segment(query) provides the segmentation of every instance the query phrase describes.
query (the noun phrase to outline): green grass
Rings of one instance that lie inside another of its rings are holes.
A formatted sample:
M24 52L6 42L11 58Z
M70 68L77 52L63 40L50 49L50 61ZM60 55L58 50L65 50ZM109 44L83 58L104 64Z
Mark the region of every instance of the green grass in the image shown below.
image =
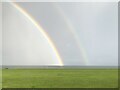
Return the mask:
M118 70L116 69L3 69L3 80L2 82L3 88L114 88L118 87Z

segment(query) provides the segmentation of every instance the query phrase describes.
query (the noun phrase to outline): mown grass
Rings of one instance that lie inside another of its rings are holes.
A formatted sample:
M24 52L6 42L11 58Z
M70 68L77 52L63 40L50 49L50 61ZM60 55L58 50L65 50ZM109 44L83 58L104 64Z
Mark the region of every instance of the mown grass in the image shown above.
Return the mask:
M3 77L2 86L4 88L114 88L118 87L118 70L116 69L3 69L3 74L2 79Z

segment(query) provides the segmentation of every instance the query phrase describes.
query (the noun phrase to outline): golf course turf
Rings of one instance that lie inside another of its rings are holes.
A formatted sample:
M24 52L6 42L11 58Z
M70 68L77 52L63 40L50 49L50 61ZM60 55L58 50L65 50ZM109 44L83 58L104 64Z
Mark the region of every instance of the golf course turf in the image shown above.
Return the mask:
M2 72L2 87L5 88L117 88L118 86L118 70L116 69L3 69Z

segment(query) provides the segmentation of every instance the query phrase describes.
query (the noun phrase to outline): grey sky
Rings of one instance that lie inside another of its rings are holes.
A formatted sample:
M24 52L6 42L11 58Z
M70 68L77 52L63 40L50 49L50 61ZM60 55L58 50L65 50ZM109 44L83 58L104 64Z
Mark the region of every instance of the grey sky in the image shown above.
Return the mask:
M0 14L0 67L2 64L2 14ZM2 13L2 3L0 3L0 13Z
M36 21L38 21L39 25L41 25L51 38L57 48L58 51L65 65L86 65L86 63L89 65L117 65L118 63L118 16L117 3L81 3L75 2L77 3L17 3L21 7L25 9L28 13L34 17ZM54 65L58 64L53 51L51 49L48 42L45 39L41 33L37 30L36 30L35 26L31 24L27 18L26 18L13 7L9 4L8 3L4 3L3 8L3 29L4 27L3 36L3 64L6 65L24 65Z

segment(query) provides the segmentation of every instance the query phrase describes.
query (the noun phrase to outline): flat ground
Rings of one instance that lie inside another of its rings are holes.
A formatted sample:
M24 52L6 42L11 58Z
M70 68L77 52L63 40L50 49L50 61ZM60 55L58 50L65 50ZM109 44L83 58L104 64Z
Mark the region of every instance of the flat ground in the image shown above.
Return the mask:
M116 69L3 69L3 80L2 82L3 88L114 88L118 87L118 70Z

